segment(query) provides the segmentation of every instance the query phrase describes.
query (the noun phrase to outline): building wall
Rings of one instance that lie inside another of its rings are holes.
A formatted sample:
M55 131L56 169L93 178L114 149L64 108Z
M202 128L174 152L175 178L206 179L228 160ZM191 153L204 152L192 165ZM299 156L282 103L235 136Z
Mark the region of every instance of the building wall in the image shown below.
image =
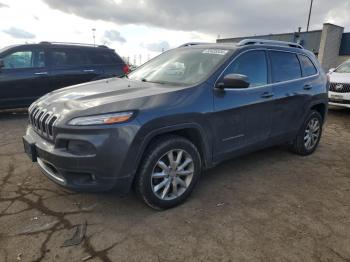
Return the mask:
M331 24L327 23L323 25L323 27L318 58L323 68L327 71L331 68L337 66L339 59L339 55L341 42L344 29L343 27L338 26Z

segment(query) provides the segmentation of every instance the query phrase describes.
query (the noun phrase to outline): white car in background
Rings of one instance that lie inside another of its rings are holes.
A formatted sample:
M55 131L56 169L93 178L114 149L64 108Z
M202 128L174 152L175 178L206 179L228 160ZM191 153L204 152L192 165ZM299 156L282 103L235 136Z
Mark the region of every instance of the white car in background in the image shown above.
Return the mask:
M329 71L330 82L329 99L329 104L337 106L350 108L350 60L348 60L336 68Z

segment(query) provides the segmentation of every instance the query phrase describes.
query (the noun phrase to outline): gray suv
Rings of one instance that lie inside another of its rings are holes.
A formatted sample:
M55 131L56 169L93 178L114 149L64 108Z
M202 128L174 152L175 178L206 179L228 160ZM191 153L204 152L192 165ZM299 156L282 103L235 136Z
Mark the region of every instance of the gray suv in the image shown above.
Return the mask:
M314 152L320 140L328 102L327 92L329 84L326 76L314 55L297 44L293 43L249 39L236 44L205 44L185 45L162 54L137 69L122 79L112 78L69 87L54 91L42 97L29 107L29 125L23 139L25 151L49 179L67 188L80 191L100 191L114 188L124 195L133 187L142 200L150 206L157 209L171 208L181 203L189 196L198 180L203 169L211 168L227 159L271 146L287 143L294 152L300 155L308 155Z

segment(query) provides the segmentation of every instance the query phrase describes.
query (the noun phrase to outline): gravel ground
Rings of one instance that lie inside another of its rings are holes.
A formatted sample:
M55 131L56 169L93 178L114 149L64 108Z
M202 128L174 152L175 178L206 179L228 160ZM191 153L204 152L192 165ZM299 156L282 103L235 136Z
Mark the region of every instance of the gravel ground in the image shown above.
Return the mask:
M295 156L281 147L272 148L226 162L211 170L204 173L191 198L182 206L163 212L153 211L137 200L133 193L123 198L118 197L116 192L97 194L74 193L63 189L51 182L42 175L36 164L32 164L23 151L21 137L24 133L27 115L22 111L0 112L0 261L276 261L350 261L350 110L330 110L321 144L314 155L306 157ZM72 237L77 226L87 221L85 240L77 246L62 247L64 241Z

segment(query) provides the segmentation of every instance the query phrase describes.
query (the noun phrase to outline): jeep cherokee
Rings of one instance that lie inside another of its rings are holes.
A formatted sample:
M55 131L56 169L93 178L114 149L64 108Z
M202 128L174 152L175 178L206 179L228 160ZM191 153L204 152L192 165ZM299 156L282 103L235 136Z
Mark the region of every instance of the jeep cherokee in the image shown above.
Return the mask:
M208 169L227 159L278 144L289 144L292 150L300 155L308 155L314 152L321 138L322 128L327 112L328 98L327 94L329 83L315 56L297 44L293 43L248 39L236 44L203 44L187 45L168 51L153 59L122 79L112 78L69 87L54 91L37 100L29 108L29 125L23 138L25 150L32 160L37 162L43 173L51 180L67 188L82 191L99 191L114 188L121 193L127 193L132 186L145 203L156 209L165 209L178 205L190 195L203 169Z

